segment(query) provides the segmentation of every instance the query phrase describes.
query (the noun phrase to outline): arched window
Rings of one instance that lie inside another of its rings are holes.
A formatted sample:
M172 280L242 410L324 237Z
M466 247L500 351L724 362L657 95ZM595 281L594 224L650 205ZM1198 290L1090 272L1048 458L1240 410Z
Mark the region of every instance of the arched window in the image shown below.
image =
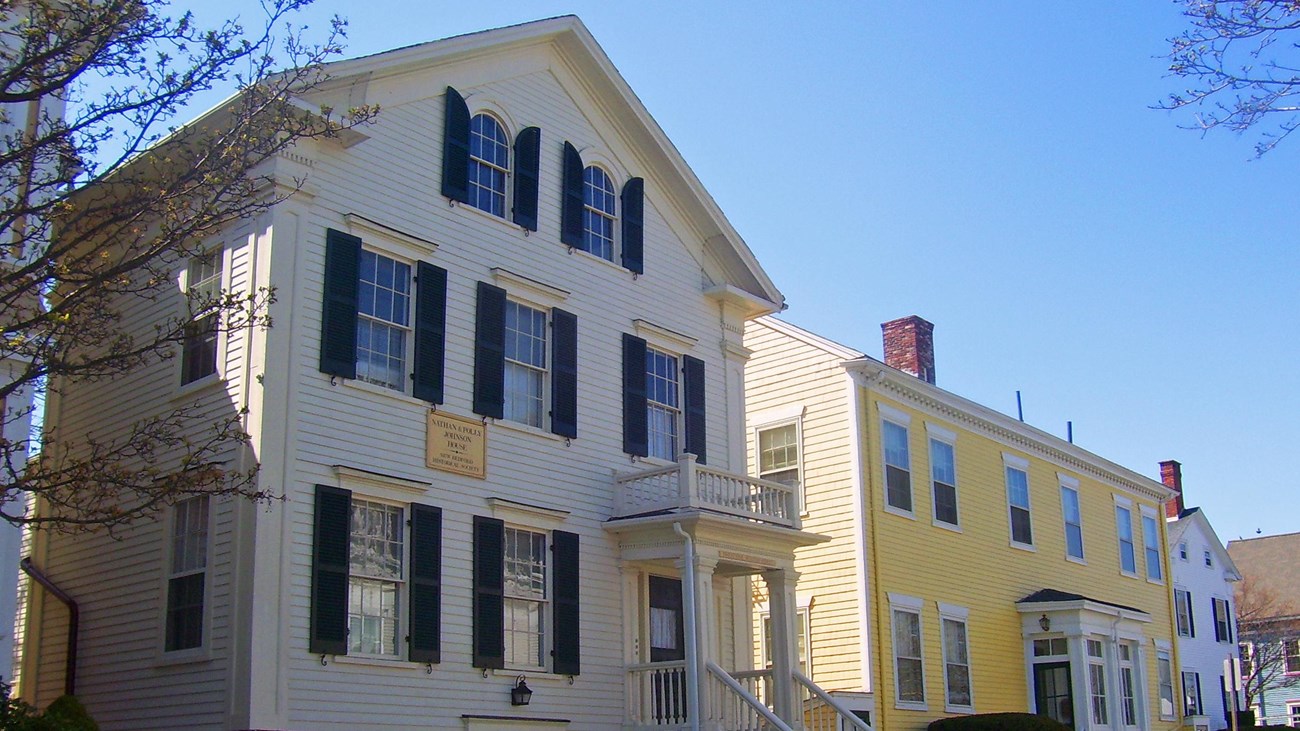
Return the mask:
M497 216L505 217L506 180L509 167L509 148L508 139L501 124L489 114L478 114L472 118L470 126L470 155L468 175L468 201L470 205Z
M608 175L600 168L593 166L584 168L584 234L583 247L586 251L613 262L614 253L615 189Z

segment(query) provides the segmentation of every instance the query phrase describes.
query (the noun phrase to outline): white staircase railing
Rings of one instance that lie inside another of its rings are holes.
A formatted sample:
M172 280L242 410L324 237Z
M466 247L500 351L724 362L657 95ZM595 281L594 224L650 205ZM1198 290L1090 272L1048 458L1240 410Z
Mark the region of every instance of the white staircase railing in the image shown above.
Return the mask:
M793 727L782 720L738 680L710 660L706 667L712 679L709 690L712 703L712 722L729 731L794 731ZM757 687L761 687L766 670L753 673L745 673L747 682L758 679Z
M792 674L795 680L809 694L804 703L804 731L873 731L871 726L854 714L836 699L818 686L798 670L794 670Z

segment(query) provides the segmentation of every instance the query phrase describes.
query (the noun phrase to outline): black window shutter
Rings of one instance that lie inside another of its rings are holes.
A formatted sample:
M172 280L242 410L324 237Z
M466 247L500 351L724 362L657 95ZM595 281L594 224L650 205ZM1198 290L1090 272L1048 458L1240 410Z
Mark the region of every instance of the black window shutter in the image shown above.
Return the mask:
M478 282L473 412L498 419L504 416L504 352L506 296L505 290L485 282Z
M579 535L556 530L552 534L553 557L554 633L553 665L552 672L565 675L580 675L580 634Z
M552 393L551 432L570 438L577 438L577 320L575 315L559 309L552 309Z
M312 594L309 647L310 653L344 655L348 652L348 610L351 491L324 485L315 485L315 510L313 536Z
M1224 639L1222 635L1218 612L1218 599L1212 597L1212 609L1211 616L1214 627L1216 641L1223 641Z
M326 247L319 369L323 372L349 379L356 378L356 350L360 255L362 242L360 238L329 228L326 234Z
M1193 608L1194 604L1190 590L1187 593L1187 603L1188 621L1190 633L1190 637L1194 638L1196 634Z
M648 451L646 376L646 342L642 339L624 332L623 338L623 410L624 452L639 456L646 456Z
M474 516L473 521L474 540L473 551L474 570L473 617L473 667L497 669L504 667L504 607L503 603L504 573L503 561L504 523L498 519Z
M448 85L445 96L445 115L442 178L441 194L451 199L467 203L469 199L468 190L468 170L470 157L470 117L467 105L461 95L453 88Z
M623 187L621 194L622 222L622 266L638 274L644 273L643 252L643 232L644 182L642 178L636 177L628 180Z
M702 360L689 356L683 356L685 431L685 451L696 455L700 464L707 463L706 444L705 372L705 365Z
M1202 694L1199 672L1194 673L1196 692L1196 698L1195 715L1201 715L1204 706L1204 702Z
M411 504L411 540L410 571L408 657L411 662L440 663L440 644L441 534L442 512L438 507Z
M436 404L443 404L444 394L445 327L447 271L425 262L418 262L417 267L415 327L415 359L412 377L414 397Z
M514 183L513 221L524 228L533 231L538 231L538 213L540 150L540 129L534 126L525 128L517 135L514 145L516 165Z
M561 229L561 242L571 247L583 248L585 230L583 221L584 205L584 182L583 178L584 168L580 154L572 144L566 141L563 147Z

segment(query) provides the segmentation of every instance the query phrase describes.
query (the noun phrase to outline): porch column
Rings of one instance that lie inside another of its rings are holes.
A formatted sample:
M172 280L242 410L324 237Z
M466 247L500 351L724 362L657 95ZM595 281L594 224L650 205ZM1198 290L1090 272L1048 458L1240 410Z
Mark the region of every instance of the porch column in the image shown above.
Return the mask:
M715 569L718 563L717 559L701 556L696 552L694 559L694 585L697 676L700 686L698 714L702 724L712 717L710 694L706 691L710 684L708 671L706 666L709 661L717 662L719 657L718 646L719 630L716 619L717 615L713 579ZM682 576L686 576L684 561L678 559L675 563Z
M799 573L791 569L778 569L761 573L768 589L768 599L772 630L772 655L773 711L784 721L802 717L797 687L791 672L797 668L798 657L796 623L797 619L796 588Z

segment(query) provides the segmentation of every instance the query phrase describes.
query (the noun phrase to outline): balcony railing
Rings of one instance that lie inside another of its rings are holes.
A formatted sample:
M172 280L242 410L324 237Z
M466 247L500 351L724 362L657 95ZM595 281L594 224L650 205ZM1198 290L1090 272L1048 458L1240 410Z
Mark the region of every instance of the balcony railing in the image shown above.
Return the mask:
M801 528L796 489L780 483L743 475L737 475L697 464L695 455L687 453L680 457L677 465L615 476L615 515L620 516L634 515L660 510L683 509L708 510L759 522L797 529Z

